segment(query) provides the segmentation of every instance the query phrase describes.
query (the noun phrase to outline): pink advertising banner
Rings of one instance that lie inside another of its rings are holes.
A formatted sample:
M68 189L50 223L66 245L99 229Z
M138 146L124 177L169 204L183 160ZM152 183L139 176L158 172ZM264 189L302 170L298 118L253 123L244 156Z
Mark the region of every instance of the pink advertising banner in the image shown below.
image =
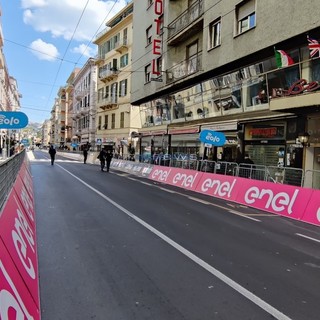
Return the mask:
M9 254L1 239L0 240L0 291L1 295L0 312L0 319L17 320L17 319L26 320L36 320L40 319L39 308L35 304L31 297L29 292L25 285L25 284L19 273L11 259Z
M34 233L36 228L35 223L35 215L34 202L21 179L20 176L18 176L14 185L14 190L15 190L19 200L25 210L26 213L31 225L32 225Z
M149 179L179 187L190 190L195 190L203 174L202 172L191 170L159 166L154 166L150 174L149 175Z
M248 179L241 179L243 180L237 196L236 202L265 211L284 216L299 220L302 218L306 205L309 201L312 193L311 189L303 188L280 184Z
M33 189L33 185L31 173L29 171L26 163L24 162L21 167L20 172L19 170L19 175L27 190L32 200L34 199Z
M217 174L203 173L199 182L195 190L197 192L216 197L232 201L235 201L236 197L241 186L241 178L231 176L221 175Z
M307 206L306 207L302 220L310 223L313 224L320 226L320 190L313 190L311 198Z
M12 189L7 202L0 217L0 237L5 245L15 265L27 286L36 305L39 307L39 289L38 272L37 253L35 229L27 217L27 213L21 204L14 189Z
M264 211L317 225L320 225L320 191L311 189L250 179L222 175L168 167L154 166L149 178L155 181L165 183L211 196L223 199L228 200Z

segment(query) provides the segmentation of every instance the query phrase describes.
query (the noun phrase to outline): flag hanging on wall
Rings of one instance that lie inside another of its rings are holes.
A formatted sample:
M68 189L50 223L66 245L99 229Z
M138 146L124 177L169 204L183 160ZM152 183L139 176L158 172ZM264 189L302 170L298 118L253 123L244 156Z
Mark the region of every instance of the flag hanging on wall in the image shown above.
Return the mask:
M308 44L310 55L311 58L316 56L317 54L319 58L320 56L320 45L318 41L308 36Z
M293 60L285 51L281 50L275 50L275 54L276 62L277 67L280 68L292 65L294 62Z

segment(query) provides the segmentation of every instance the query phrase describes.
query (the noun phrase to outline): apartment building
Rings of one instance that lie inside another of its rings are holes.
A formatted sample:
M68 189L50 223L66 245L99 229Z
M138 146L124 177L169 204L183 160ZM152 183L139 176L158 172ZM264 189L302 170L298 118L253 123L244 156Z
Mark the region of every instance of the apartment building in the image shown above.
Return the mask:
M81 151L84 145L90 145L93 149L95 148L96 116L96 106L97 76L97 67L93 58L89 58L82 68L74 74L73 81L72 117L71 118L73 122L73 128L72 145L78 147Z
M215 160L242 161L244 154L248 152L256 164L271 166L284 166L316 170L320 170L320 131L317 125L320 119L319 104L320 60L319 56L320 24L318 17L320 10L317 0L311 0L299 6L297 1L227 0L220 1L216 0L135 0L134 4L133 25L133 42L131 103L139 107L142 118L141 141L144 152L176 154L191 157L202 157ZM226 136L226 144L222 147L208 147L199 141L199 133L206 129L221 132Z
M132 57L132 31L133 3L131 2L118 13L113 18L107 22L105 30L98 34L94 42L98 47L98 55L96 61L98 70L97 85L97 102L96 123L97 127L96 136L96 142L100 149L103 146L113 149L117 155L122 156L132 153L139 149L138 140L133 134L139 130L140 126L139 108L132 107L130 103L130 91L132 75L131 61Z
M73 122L74 114L73 100L74 94L74 89L73 82L75 77L80 70L80 68L74 68L74 69L69 76L66 82L65 88L66 96L66 109L67 113L66 115L65 136L65 145L67 149L71 150L75 147L79 146L75 143L78 142L78 136L75 136L75 131L76 129Z
M18 85L16 79L10 75L7 67L5 57L3 51L4 40L2 26L0 22L0 111L19 111L21 107L20 104L21 95L19 92ZM20 140L20 130L11 130L9 135L9 130L5 129L0 129L0 149L8 149L9 140L13 143L16 141ZM0 18L2 14L1 7L0 10Z

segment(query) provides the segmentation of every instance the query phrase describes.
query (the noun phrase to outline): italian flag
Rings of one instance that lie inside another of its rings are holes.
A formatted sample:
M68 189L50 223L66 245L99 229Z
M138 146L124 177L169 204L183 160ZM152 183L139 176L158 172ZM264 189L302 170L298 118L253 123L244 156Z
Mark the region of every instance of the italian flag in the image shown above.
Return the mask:
M276 50L275 52L276 64L278 68L280 68L292 65L294 62L293 60L285 51L281 50Z

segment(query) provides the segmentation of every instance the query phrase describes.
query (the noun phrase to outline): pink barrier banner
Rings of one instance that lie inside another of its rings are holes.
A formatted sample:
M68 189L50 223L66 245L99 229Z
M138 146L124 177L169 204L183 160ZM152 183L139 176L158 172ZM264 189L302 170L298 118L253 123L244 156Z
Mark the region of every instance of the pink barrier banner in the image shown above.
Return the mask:
M195 190L203 174L204 173L192 170L176 168L158 166L154 166L148 178L153 180L190 190Z
M34 202L21 179L20 176L18 176L14 185L14 191L15 189L17 195L20 202L24 208L28 218L33 228L34 232L36 227L35 224L35 215Z
M302 220L310 223L313 224L320 226L320 190L313 190L311 198L307 206L306 207Z
M250 179L216 174L199 172L192 170L158 166L154 166L152 171L149 176L149 179L179 187L222 199L228 200L264 211L311 223L316 225L320 225L320 191L311 189Z
M5 245L14 263L32 296L37 307L39 307L39 291L38 272L37 253L35 229L34 225L32 225L27 217L28 215L18 199L18 196L13 188L0 217L0 237Z
M207 173L203 173L201 178L195 190L197 192L216 197L228 200L235 201L237 195L240 188L241 188L242 178L231 176Z
M33 188L33 183L31 173L30 173L28 168L26 164L24 162L21 167L19 172L19 176L20 176L25 186L25 187L29 194L32 200L34 199Z
M0 319L17 320L17 319L24 320L36 320L40 319L40 315L39 310L32 299L29 292L26 287L8 252L1 239L0 240Z
M303 188L286 185L247 179L242 178L241 185L238 191L236 202L265 211L299 220L302 218L306 204L308 204L312 194L312 189Z

